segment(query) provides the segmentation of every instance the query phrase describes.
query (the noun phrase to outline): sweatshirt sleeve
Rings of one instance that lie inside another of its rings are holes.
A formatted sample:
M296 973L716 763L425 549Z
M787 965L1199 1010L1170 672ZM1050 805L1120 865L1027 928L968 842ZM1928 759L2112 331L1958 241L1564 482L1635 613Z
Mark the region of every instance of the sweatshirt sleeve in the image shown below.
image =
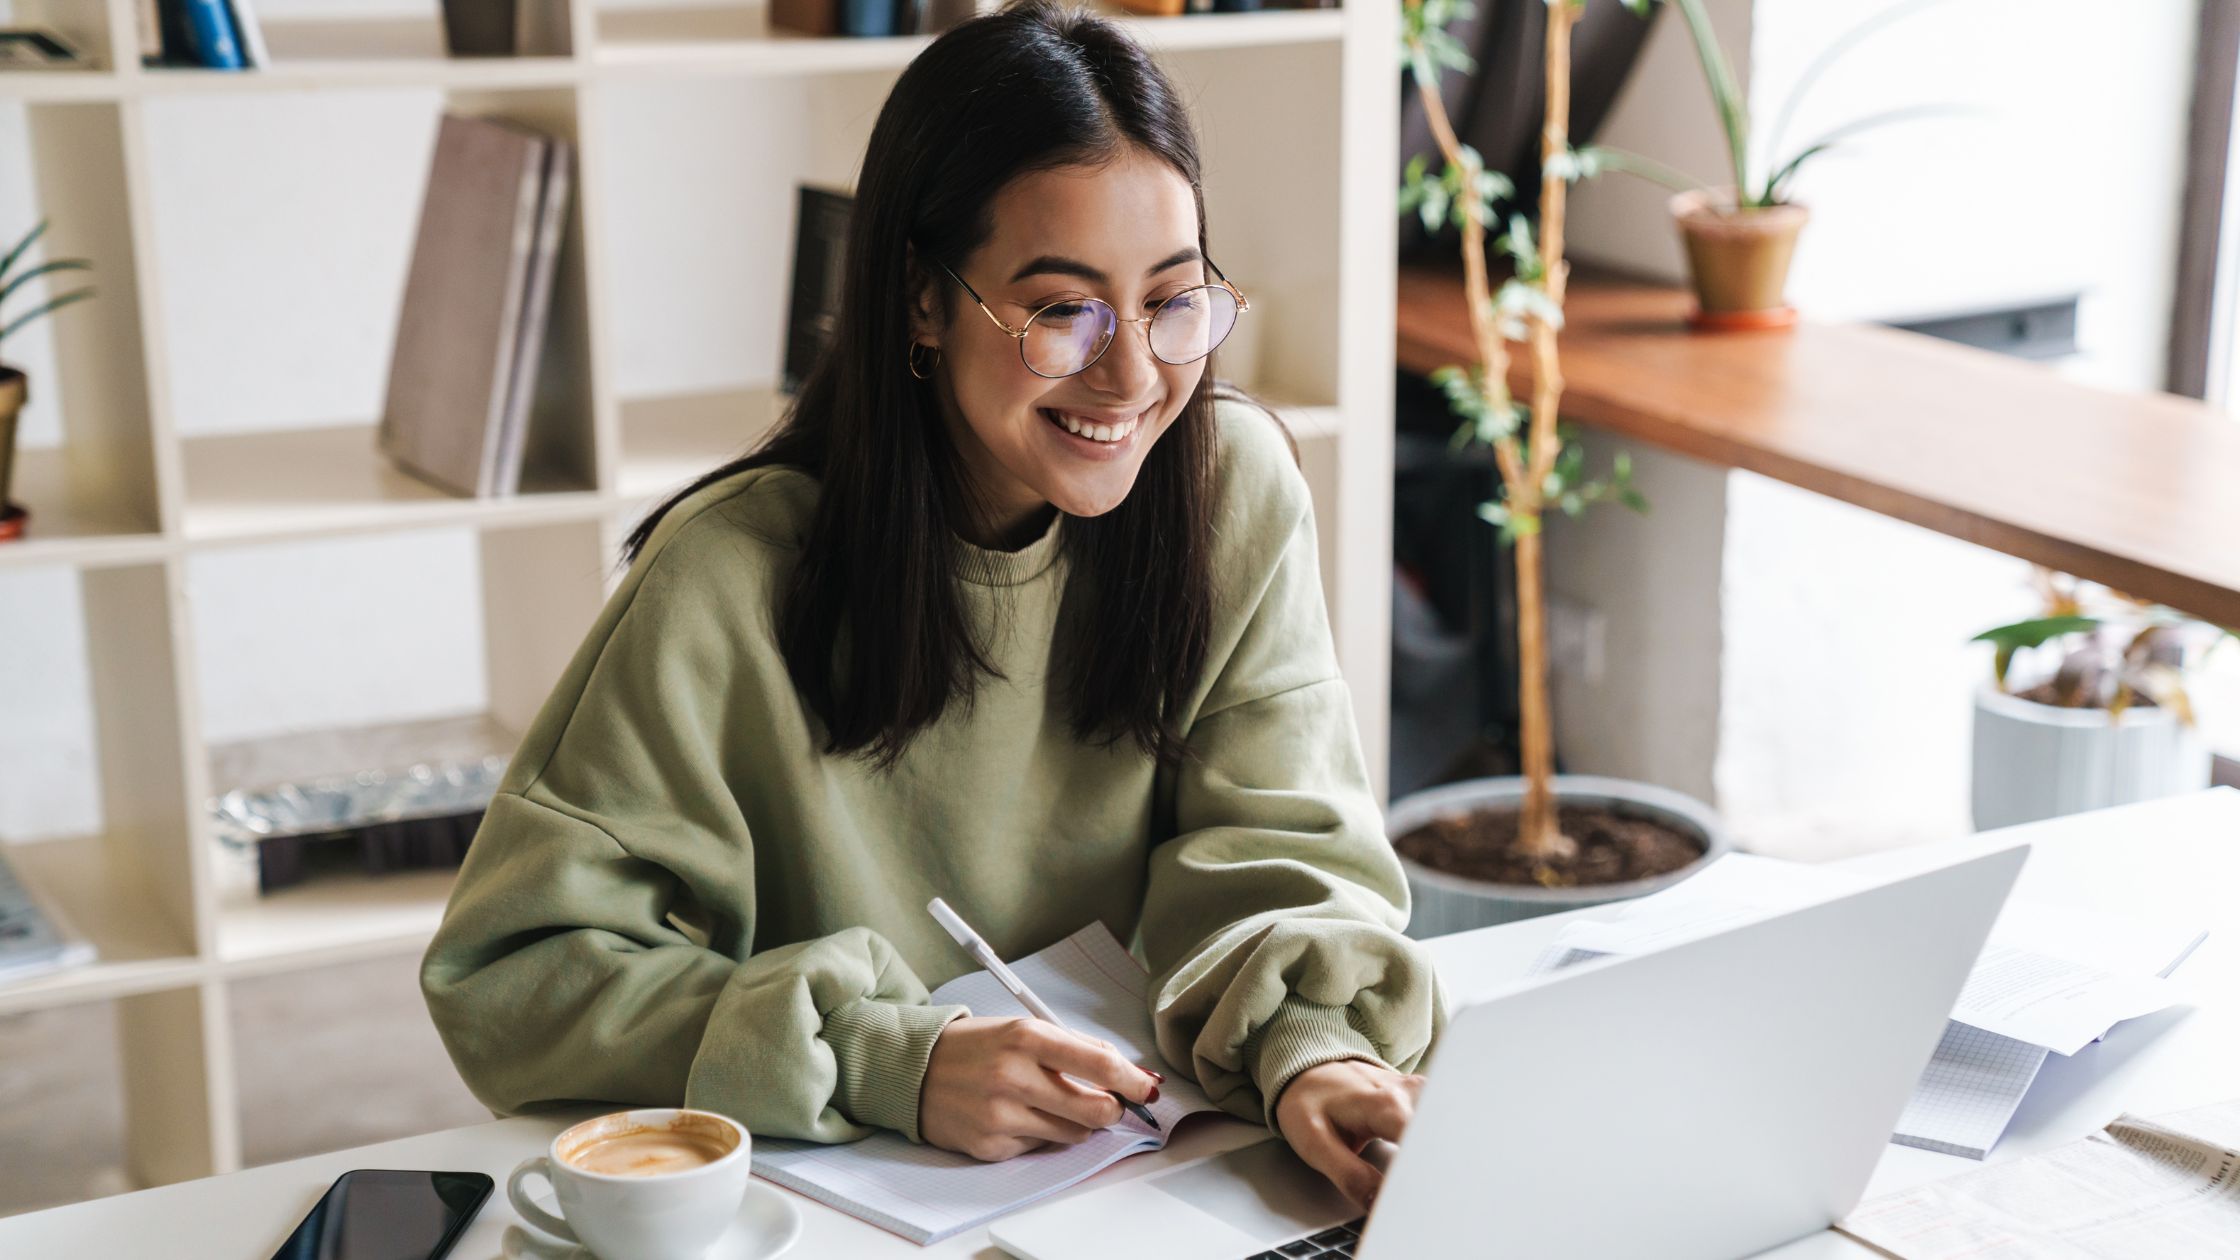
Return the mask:
M741 586L736 565L710 565L705 554L740 555L738 542L704 528L633 567L530 727L481 823L421 969L422 988L436 1027L469 1089L500 1115L575 1099L695 1107L730 1114L759 1135L833 1142L863 1137L876 1125L918 1141L918 1093L935 1038L964 1007L929 1005L925 987L884 938L863 928L753 951L756 848L776 841L750 833L724 768L731 757L753 754L755 714L769 702L739 658Z
M1247 571L1239 629L1186 736L1195 758L1168 773L1175 833L1152 851L1140 940L1154 978L1151 1003L1161 1053L1177 1065L1187 1064L1212 1099L1235 1114L1274 1125L1274 1102L1293 1077L1320 1063L1359 1057L1409 1072L1421 1062L1445 1017L1435 974L1422 947L1404 936L1410 897L1368 780L1346 686L1337 673L1320 582L1313 521L1303 481L1278 447L1280 492L1262 505L1278 522L1273 560Z

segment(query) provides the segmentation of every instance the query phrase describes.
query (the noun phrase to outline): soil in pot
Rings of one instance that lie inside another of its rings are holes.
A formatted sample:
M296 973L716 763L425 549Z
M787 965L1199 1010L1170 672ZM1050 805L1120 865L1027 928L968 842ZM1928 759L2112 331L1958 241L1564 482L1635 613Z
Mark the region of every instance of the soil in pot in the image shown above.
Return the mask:
M1396 838L1395 847L1402 856L1426 868L1456 876L1497 883L1559 887L1618 883L1650 878L1676 871L1700 859L1705 851L1699 838L1649 818L1596 806L1558 804L1558 827L1578 845L1575 857L1550 863L1514 851L1521 814L1514 809L1478 810L1440 816Z

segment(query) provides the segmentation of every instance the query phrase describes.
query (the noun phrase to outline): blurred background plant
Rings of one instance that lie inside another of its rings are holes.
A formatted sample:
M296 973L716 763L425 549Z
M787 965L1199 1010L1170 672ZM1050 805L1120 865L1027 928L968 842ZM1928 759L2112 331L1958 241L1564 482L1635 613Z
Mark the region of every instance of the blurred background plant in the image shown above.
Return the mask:
M1430 375L1460 420L1455 443L1480 442L1492 448L1502 483L1503 496L1478 508L1514 549L1519 670L1519 746L1526 789L1514 849L1540 862L1542 883L1556 878L1548 862L1576 857L1577 843L1561 831L1556 810L1541 525L1548 507L1574 515L1593 502L1615 499L1640 509L1646 505L1631 484L1630 461L1619 459L1608 476L1588 479L1581 450L1567 446L1556 422L1562 384L1555 336L1563 324L1565 179L1556 177L1547 164L1569 153L1570 34L1583 0L1552 0L1547 9L1538 240L1525 214L1512 214L1494 247L1511 261L1511 273L1495 290L1485 246L1496 203L1512 194L1514 184L1457 137L1438 88L1440 69L1474 70L1474 59L1445 26L1475 12L1468 0L1405 0L1401 54L1444 161L1435 173L1420 154L1407 163L1398 199L1400 213L1419 215L1428 233L1450 225L1460 228L1469 316L1478 362L1440 368ZM1528 342L1532 359L1532 397L1521 403L1509 391L1510 341Z
M2001 691L2027 701L2067 708L2104 708L2114 720L2135 704L2168 708L2178 720L2191 726L2195 715L2185 686L2189 675L2210 653L2239 638L2233 631L2203 623L2178 611L2040 566L2032 577L2043 606L2035 617L1983 631L1971 640L1994 645L1993 677ZM2052 661L2031 660L2035 676L2018 687L2013 666L2023 654Z

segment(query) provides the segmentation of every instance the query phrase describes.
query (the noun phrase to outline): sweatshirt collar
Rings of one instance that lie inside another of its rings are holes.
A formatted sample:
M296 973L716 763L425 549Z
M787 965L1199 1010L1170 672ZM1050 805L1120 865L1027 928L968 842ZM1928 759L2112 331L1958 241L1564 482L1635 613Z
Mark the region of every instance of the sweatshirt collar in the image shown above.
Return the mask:
M1057 510L1051 516L1042 534L1017 549L1006 551L980 547L955 534L951 535L957 554L957 575L963 580L984 586L1017 586L1037 578L1050 568L1059 553L1065 513Z

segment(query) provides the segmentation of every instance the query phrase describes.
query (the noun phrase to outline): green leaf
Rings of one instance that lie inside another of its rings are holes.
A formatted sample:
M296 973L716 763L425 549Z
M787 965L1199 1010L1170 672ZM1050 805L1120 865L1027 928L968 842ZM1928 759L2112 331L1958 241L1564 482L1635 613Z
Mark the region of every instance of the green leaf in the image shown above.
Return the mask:
M1637 490L1627 487L1619 492L1619 499L1624 505L1638 513L1645 514L1649 513L1649 504L1645 497Z
M42 218L24 237L3 256L0 256L0 279L4 279L15 264L38 238L45 233L49 225L49 220Z
M0 342L42 316L50 314L72 303L92 297L95 291L90 287L54 298L11 322L0 326Z
M1972 636L1970 642L1989 642L2008 654L2017 649L2038 647L2061 636L2094 630L2102 624L2102 619L2084 615L2064 615L2031 619L1993 628Z
M23 286L39 276L62 271L91 271L93 266L90 262L79 259L53 260L31 269L0 285L0 305L4 305L9 297Z
M1449 194L1443 185L1436 183L1426 183L1424 187L1422 200L1418 210L1425 232L1436 233L1444 223L1449 206Z

